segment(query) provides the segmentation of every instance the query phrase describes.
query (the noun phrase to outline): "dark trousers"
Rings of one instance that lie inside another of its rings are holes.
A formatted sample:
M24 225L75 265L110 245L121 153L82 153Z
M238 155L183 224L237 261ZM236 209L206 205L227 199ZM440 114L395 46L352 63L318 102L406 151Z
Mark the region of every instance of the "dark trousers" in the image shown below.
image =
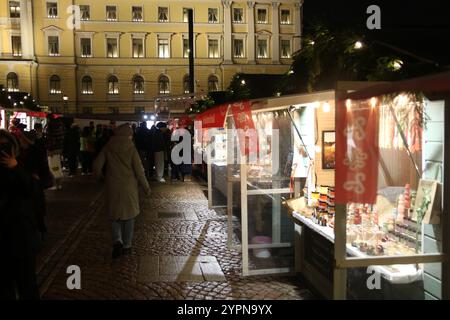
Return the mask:
M78 164L78 154L76 153L72 153L68 155L68 163L69 171L71 175L75 175L77 170Z
M93 153L84 151L82 152L81 153L82 171L84 173L91 173L92 171Z
M36 259L35 255L28 255L25 257L20 259L6 255L0 265L0 300L16 300L17 298L21 300L40 300L36 277Z

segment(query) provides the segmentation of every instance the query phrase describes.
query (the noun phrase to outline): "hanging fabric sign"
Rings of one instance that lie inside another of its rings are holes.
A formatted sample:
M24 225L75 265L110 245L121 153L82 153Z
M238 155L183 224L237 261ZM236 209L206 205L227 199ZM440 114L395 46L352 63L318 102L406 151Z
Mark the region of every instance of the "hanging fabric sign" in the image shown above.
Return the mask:
M378 141L378 111L379 107L369 100L344 101L340 100L338 103L336 126L336 203L342 204L346 204L350 202L372 204L376 203L378 175L379 150Z
M202 113L196 116L195 121L201 121L202 123L202 128L223 128L225 124L226 117L229 105L227 104L223 104L216 107L209 109Z
M242 154L248 155L251 153L257 154L258 150L258 139L255 127L252 116L251 109L251 103L248 101L242 101L231 104L231 109L236 129L237 129L238 138L241 151Z

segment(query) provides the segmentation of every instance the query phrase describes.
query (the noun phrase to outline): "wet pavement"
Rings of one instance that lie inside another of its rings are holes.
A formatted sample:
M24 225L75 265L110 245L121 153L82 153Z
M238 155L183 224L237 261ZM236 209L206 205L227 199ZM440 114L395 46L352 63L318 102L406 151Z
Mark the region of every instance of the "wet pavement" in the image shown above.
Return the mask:
M137 218L132 253L111 261L112 242L109 222L105 213L101 187L91 176L82 176L65 180L64 190L47 192L49 212L47 219L49 235L38 260L38 278L42 299L200 299L204 300L219 299L280 299L287 300L309 299L313 297L298 277L285 275L242 277L241 252L227 249L227 219L224 211L208 210L204 183L195 181L164 183L151 183L152 195L142 203L141 213ZM66 283L69 276L66 272L70 265L79 266L81 271L81 289L68 290Z

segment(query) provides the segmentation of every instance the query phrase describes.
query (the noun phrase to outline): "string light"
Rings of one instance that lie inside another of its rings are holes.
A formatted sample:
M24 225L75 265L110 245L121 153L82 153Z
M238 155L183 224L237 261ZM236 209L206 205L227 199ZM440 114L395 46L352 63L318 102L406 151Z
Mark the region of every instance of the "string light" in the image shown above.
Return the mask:
M348 111L351 109L351 104L352 104L350 99L347 99L346 102L346 107Z
M374 97L373 96L370 100L371 107L374 108L376 107L377 103L377 99Z

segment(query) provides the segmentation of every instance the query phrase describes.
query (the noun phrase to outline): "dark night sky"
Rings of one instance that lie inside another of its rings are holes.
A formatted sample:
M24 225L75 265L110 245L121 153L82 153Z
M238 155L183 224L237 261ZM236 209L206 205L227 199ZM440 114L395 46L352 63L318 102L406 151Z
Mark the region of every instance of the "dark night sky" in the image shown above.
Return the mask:
M334 24L350 26L356 31L360 30L375 39L389 43L410 52L446 65L450 65L450 0L422 0L418 1L392 0L305 0L304 5L304 20L306 27L309 21L315 17L322 17ZM366 12L367 8L370 4L375 4L381 7L381 31L371 31L366 28L366 21L369 16Z

